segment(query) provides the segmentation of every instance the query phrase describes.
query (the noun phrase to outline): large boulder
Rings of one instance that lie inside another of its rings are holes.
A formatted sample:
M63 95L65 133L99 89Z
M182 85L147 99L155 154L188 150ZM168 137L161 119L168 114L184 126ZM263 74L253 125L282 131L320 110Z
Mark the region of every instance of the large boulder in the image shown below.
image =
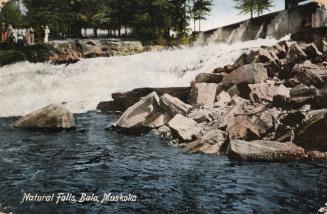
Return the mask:
M268 82L264 82L255 84L250 84L249 86L251 90L250 96L251 100L252 101L256 103L268 102L272 102L274 96L278 96L290 97L290 89L285 87L284 85L275 85L275 82L271 81L271 82L266 81Z
M184 141L191 141L201 132L201 128L199 126L195 121L180 114L177 114L168 124L169 126L178 136L180 138Z
M222 82L225 87L229 87L233 85L246 84L250 84L259 83L265 81L268 77L267 71L265 67L262 64L258 63L252 63L254 64L245 65L241 67L240 67L224 77Z
M227 151L229 157L241 160L254 161L266 161L273 162L290 161L304 158L305 154L304 149L295 145L291 143L284 143L269 141L254 141L250 142L239 140L234 140L230 142L228 149L228 153Z
M222 131L218 129L215 129L208 132L200 138L197 140L187 144L184 148L185 152L192 153L216 154L217 154L221 153L226 140L226 134Z
M39 130L56 130L71 129L75 128L75 125L74 118L73 114L66 109L66 108L61 105L57 105L53 104L46 107L31 113L21 118L16 122L12 125L16 128L32 129Z
M260 133L258 127L254 126L251 121L249 117L242 115L237 115L237 116L230 118L227 122L227 129L229 136L230 140L240 139L243 140L255 140L260 138Z
M185 103L180 100L179 99L168 94L164 94L161 98L162 105L171 115L175 116L176 114L180 114L185 115L189 113L191 111L192 107L192 106Z
M318 93L318 89L313 86L309 87L305 85L301 84L297 86L290 90L290 96L292 103L296 105L296 106L299 105L309 104L313 102Z
M170 87L168 88L141 88L135 89L131 91L123 93L113 93L112 96L113 99L115 104L114 106L122 110L120 111L125 111L125 110L139 101L144 97L153 92L156 92L158 96L161 96L165 94L170 94L170 95L179 99L184 102L187 102L190 92L191 88L189 87ZM104 111L105 113L107 109L102 108L103 113ZM104 102L101 106L105 106ZM113 104L107 106L112 107ZM113 108L110 108L107 110L111 110Z
M151 93L129 108L128 108L120 118L117 123L117 126L124 129L139 129L143 127L148 126L153 122L155 122L161 114L158 114L160 107L160 99L156 92Z
M306 60L308 56L307 55L299 46L297 43L294 43L290 45L286 58L286 59L289 64L293 64L302 62Z
M308 86L310 86L312 85L318 88L322 88L325 84L325 82L322 76L327 75L327 69L325 68L320 67L311 63L310 61L307 61L303 63L295 66L294 66L293 70L295 74L297 79L302 83Z
M208 108L212 108L214 105L218 89L218 84L212 83L195 83L192 87L190 95L190 100L192 104L193 105L199 107L203 106Z
M295 143L309 151L316 151L327 152L327 139L326 135L327 121L327 109L322 109L324 110L320 110L309 112L309 119L308 119L297 129L295 139Z

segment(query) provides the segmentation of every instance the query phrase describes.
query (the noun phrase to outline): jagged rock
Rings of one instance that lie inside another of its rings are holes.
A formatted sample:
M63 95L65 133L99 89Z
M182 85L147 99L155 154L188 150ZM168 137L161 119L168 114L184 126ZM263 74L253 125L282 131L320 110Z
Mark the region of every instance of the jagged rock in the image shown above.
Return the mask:
M218 84L212 83L195 83L192 87L190 95L190 100L192 104L193 105L199 107L203 106L207 108L212 108L214 105L218 89Z
M300 146L310 151L314 151L327 152L327 140L326 136L327 118L327 109L322 109L324 110L320 110L309 112L309 114L310 118L308 119L296 130L295 143Z
M124 93L113 93L112 96L117 107L121 109L121 111L125 111L128 108L133 105L141 99L149 94L153 92L155 92L160 96L161 96L165 94L170 94L170 95L179 99L184 102L187 102L190 92L191 88L189 87L171 87L167 88L140 88ZM103 111L107 112L111 109L103 109Z
M287 50L286 52L285 47L280 46L282 45L277 44L273 46L273 49L276 55L279 59L285 59L287 54Z
M260 134L258 128L254 126L248 117L243 115L238 115L233 118L230 118L227 122L227 129L226 129L229 135L230 140L240 139L245 140L253 140L260 139Z
M312 44L308 44L304 49L304 52L311 58L319 57L323 55L319 50L313 42Z
M224 91L223 91L221 92L220 92L216 99L218 101L213 105L216 107L223 107L228 105L232 100L231 96L229 95L230 94Z
M292 78L288 80L284 83L285 86L289 88L293 88L299 85L300 84L302 83L297 79L295 78Z
M170 114L174 116L177 114L181 114L183 115L187 114L191 111L192 107L192 106L185 103L180 100L179 99L168 94L164 94L161 98L161 100L163 108L167 109Z
M171 114L167 113L160 112L156 112L148 116L144 124L145 127L153 128L151 129L161 127L168 124L168 123L172 118Z
M313 103L313 106L316 108L327 108L327 87L326 87L322 89L317 92L315 99Z
M306 104L311 103L313 102L318 92L317 88L313 87L308 87L302 84L299 85L295 87L296 88L291 89L290 93L291 99L292 102L298 105L302 105Z
M285 49L286 53L289 51L291 45L295 43L293 43L288 41L286 41L285 40L278 43L278 45L284 49Z
M275 109L268 109L264 106L260 106L251 111L254 113L249 113L250 115L252 114L252 116L250 120L254 127L257 129L260 136L266 136L268 133L277 131L276 130L278 125L278 117L280 116L280 112Z
M307 58L308 57L306 53L300 48L298 44L294 43L289 47L289 49L286 58L289 64L290 63L299 63L305 61Z
M303 148L299 147L294 144L290 143L284 143L269 141L254 141L250 142L239 140L235 140L230 142L228 149L228 155L230 158L242 160L253 161L264 161L273 162L290 161L294 160L303 159L305 155Z
M169 127L165 125L166 126L163 126L157 129L158 133L160 137L168 140L173 140L172 133Z
M325 207L320 208L317 213L318 214L327 214L327 204L326 202Z
M16 122L12 125L16 128L30 129L41 130L56 130L71 129L75 128L74 116L66 108L61 105L57 105L53 104L46 107L31 113L21 118Z
M212 120L211 113L211 111L206 109L196 109L192 111L188 116L188 117L192 119L198 123L208 122L208 121Z
M161 120L156 117L160 117L161 114L158 115L160 103L160 99L156 92L153 92L148 95L132 106L128 108L120 118L117 123L117 126L124 129L140 129L148 125L151 125L151 122L155 122L156 119Z
M264 63L273 62L277 64L281 64L280 63L279 59L275 53L266 49L262 48L261 47L258 51L258 62L260 63Z
M265 81L268 77L267 71L265 67L261 64L257 63L253 63L255 64L251 64L240 67L224 77L222 82L224 87L229 87L233 85L246 84L252 84L261 82Z
M322 76L327 74L327 69L324 68L324 69L311 63L310 61L307 61L302 64L296 65L294 66L293 70L297 79L302 83L308 86L310 86L312 85L318 88L320 88L324 86L325 84L325 82Z
M201 73L196 76L195 81L197 83L217 83L217 84L221 82L224 76L224 74L218 73L219 74L215 73Z
M232 97L237 96L248 99L251 92L251 90L248 85L249 84L240 84L238 85L234 85L227 90L227 93Z
M226 140L226 134L222 131L218 129L216 129L208 132L200 138L197 140L187 144L184 148L184 151L190 153L196 153L213 154L218 154L222 152L222 149L224 144Z
M327 160L327 152L311 151L307 152L306 154L309 160ZM326 212L327 214L327 210L326 208Z
M193 120L182 115L178 114L168 123L168 124L171 129L176 132L176 133L182 140L186 141L190 141L194 139L201 131L201 129L198 124Z
M273 97L276 96L280 95L281 96L290 97L290 89L285 87L284 85L277 86L276 87L275 82L261 82L263 83L251 84L249 86L251 90L250 97L253 102L257 103L261 103L264 101L271 102L273 101Z

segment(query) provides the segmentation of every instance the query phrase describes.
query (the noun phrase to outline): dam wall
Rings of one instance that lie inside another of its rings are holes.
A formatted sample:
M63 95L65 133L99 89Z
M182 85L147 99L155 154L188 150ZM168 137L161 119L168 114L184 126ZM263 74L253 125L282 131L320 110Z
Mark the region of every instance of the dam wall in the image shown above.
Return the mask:
M274 38L279 39L287 35L310 30L311 29L319 29L327 27L327 10L316 3L313 2L285 10L272 13L258 17L233 24L209 30L202 33L201 38L206 42L222 42L231 44L240 41L246 41L261 38Z

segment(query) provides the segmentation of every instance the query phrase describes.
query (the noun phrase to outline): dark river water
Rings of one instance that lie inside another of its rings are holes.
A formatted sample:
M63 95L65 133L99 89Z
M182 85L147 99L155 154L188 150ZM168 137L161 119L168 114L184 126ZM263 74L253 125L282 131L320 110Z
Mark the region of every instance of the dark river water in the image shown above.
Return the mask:
M225 156L190 155L184 154L181 150L168 146L165 142L150 134L143 136L125 136L112 132L106 132L103 128L116 119L115 116L107 116L92 112L84 114L77 115L78 130L85 129L81 131L54 133L47 133L16 130L8 126L16 119L12 118L0 119L0 211L18 213L200 213L315 213L327 200L327 168L326 163L252 163L231 161ZM30 193L44 195L56 193L72 193L78 197L83 193L93 193L102 197L105 192L113 195L130 194L137 196L137 202L78 203L70 202L62 202L57 205L53 202L29 202L21 203L24 193Z

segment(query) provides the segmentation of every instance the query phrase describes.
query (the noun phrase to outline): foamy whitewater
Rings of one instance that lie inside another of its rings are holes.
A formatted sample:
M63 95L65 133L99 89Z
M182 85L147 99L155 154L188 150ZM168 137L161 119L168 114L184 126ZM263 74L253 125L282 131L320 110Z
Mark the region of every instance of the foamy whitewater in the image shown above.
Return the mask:
M104 58L84 59L75 64L67 65L54 65L46 63L34 63L24 62L11 65L0 68L0 117L17 116L23 115L53 103L60 103L65 102L68 109L73 112L77 113L94 110L99 102L111 100L111 94L117 92L125 92L134 88L147 87L156 87L189 86L191 82L197 74L204 72L211 72L217 67L233 63L242 53L263 45L267 46L274 45L277 41L274 39L259 39L259 40L237 43L231 45L221 44L211 44L207 46L187 47L179 49L143 53L131 56Z

